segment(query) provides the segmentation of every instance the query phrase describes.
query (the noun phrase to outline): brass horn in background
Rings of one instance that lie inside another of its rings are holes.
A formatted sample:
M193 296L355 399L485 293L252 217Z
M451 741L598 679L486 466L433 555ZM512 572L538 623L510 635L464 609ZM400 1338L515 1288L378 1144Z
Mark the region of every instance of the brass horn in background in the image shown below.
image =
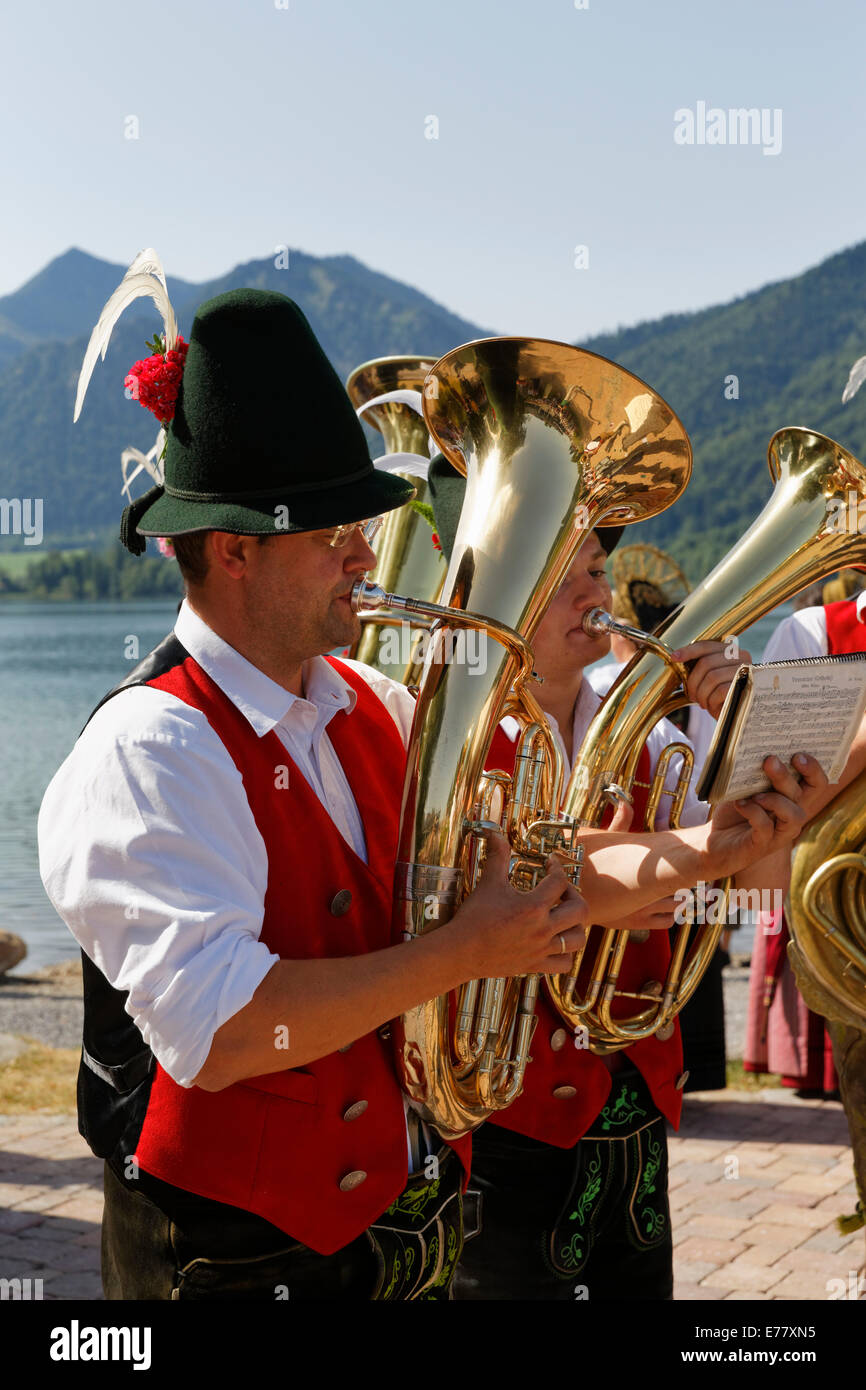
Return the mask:
M670 652L701 639L723 639L740 633L804 588L844 566L866 566L866 537L839 527L839 517L849 515L851 496L866 501L866 467L829 437L794 426L774 433L768 448L769 469L776 487L764 509L735 547L650 636L609 619L586 616L587 631L620 630L644 647L618 676L589 727L573 770L562 809L584 825L597 826L608 799L606 788L615 783L629 789L646 736L660 718L689 701L683 689L684 669L671 659ZM667 979L631 992L619 991L618 977L629 933L594 927L568 974L548 977L548 986L556 1007L573 1028L586 1027L591 1050L605 1054L666 1028L693 993L716 948L724 922L702 924L686 956L689 922L679 926Z
M654 516L678 499L690 476L691 450L686 432L671 408L641 380L605 358L554 341L496 337L467 344L441 358L424 384L424 411L430 431L452 464L467 477L466 494L443 591L444 607L401 599L364 583L356 585L355 610L376 604L434 619L408 751L395 890L395 934L409 941L447 922L478 877L486 834L504 828L511 843L511 882L528 890L544 874L551 849L563 851L573 882L580 873L572 826L559 812L564 779L563 759L532 690L531 642L536 629L582 542L599 522L628 524ZM539 976L471 982L453 996L435 998L406 1013L391 1027L402 1086L423 1118L449 1137L467 1132L520 1094L532 1031ZM491 740L504 713L516 716L523 726L514 779L482 770ZM454 658L446 639L468 627L484 633L484 665Z
M349 375L346 389L356 410L365 407L361 418L376 427L382 435L386 455L413 454L428 458L428 430L422 416L406 401L377 399L397 391L419 392L436 358L404 355L379 358L362 364ZM374 546L377 556L376 579L385 589L425 599L437 598L445 575L445 560L433 545L431 526L409 503L387 513ZM351 655L398 681L413 680L415 671L408 624L395 626L393 618L373 612L365 617L362 633ZM398 469L397 473L415 485L417 502L430 505L426 480ZM382 640L387 629L393 629L391 642Z

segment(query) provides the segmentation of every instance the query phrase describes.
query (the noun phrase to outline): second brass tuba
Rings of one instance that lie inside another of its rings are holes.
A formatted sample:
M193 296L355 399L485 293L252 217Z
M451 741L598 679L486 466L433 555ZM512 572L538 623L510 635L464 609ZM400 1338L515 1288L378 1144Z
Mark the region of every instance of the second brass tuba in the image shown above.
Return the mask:
M631 523L656 515L679 497L690 475L691 451L686 432L670 407L638 378L606 359L561 343L525 338L496 338L469 343L439 360L424 385L424 407L429 429L450 462L468 478L465 499L440 606L398 599L373 586L357 585L356 608L378 603L438 621L425 661L408 753L395 890L395 935L410 941L448 921L477 878L484 836L493 826L507 830L512 846L511 882L529 889L543 872L552 847L570 850L573 826L558 812L564 776L559 750L533 694L531 643L535 630L582 542L597 523ZM434 998L396 1019L392 1029L401 1084L422 1117L448 1138L464 1134L519 1095L534 1019L538 978L475 981L453 996ZM524 727L514 779L482 772L491 739L505 712L517 715ZM482 634L470 652L468 639Z
M413 407L420 402L423 383L436 358L404 355L373 359L356 368L347 379L346 389L357 411L382 434L386 456L397 459L404 454L427 458L428 432L422 415ZM387 590L422 598L437 598L444 578L445 562L433 545L431 525L408 503L387 513L374 546L377 555L376 580ZM394 625L383 615L372 613L365 619L362 633L352 654L355 659L376 668L397 681L403 681L414 667L412 638L408 626ZM416 486L416 503L430 504L426 480L399 468L394 470Z
M597 825L612 783L630 788L642 746L657 720L689 701L683 690L684 669L670 659L669 652L701 639L722 639L738 634L804 588L844 566L863 566L866 561L866 536L840 531L836 519L847 512L852 494L866 500L866 467L829 437L794 426L778 431L769 442L768 461L775 488L765 508L734 548L650 636L629 629L626 634L646 646L620 674L603 701L585 737L569 783L564 810L584 825ZM604 1054L666 1029L691 996L715 951L724 923L704 923L686 954L689 925L686 921L678 929L666 981L653 981L627 994L618 989L618 976L628 943L628 932L594 927L569 973L547 978L554 1004L573 1028L587 1028L591 1050ZM602 617L598 631L622 626Z

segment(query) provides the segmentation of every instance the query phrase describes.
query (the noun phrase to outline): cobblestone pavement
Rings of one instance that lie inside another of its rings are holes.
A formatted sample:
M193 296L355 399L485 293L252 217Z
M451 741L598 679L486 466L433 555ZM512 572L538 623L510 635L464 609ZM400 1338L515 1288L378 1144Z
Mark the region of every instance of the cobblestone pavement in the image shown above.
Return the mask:
M44 1299L101 1299L100 1258L100 1225L102 1212L101 1161L95 1159L79 1134L74 1116L28 1116L0 1117L0 1278L31 1280L31 1290L38 1288L32 1281L41 1280Z
M680 1300L759 1299L827 1299L831 1291L852 1291L865 1254L863 1230L843 1238L836 1232L835 1216L853 1211L856 1201L845 1117L838 1103L801 1101L782 1091L728 1091L687 1095L682 1131L671 1139L670 1185L675 1247L676 1298ZM44 1299L101 1299L99 1256L102 1164L89 1153L72 1116L0 1117L0 1279L41 1280Z
M827 1300L832 1294L855 1297L866 1251L863 1229L842 1237L836 1226L836 1216L853 1213L857 1202L846 1118L839 1102L799 1100L788 1090L737 1091L729 1090L687 1095L680 1133L671 1140L670 1196L675 1249L675 1300Z

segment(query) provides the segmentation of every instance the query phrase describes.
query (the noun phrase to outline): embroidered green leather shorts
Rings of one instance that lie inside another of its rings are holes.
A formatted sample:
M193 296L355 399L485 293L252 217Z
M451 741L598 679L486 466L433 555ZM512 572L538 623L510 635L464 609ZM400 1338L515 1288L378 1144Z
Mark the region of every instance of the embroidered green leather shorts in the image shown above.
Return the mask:
M637 1253L671 1246L670 1217L667 1190L668 1164L665 1122L654 1107L639 1076L628 1073L615 1076L609 1101L579 1144L573 1184L551 1232L547 1252L552 1268L564 1277L574 1277L587 1267L593 1249L600 1245L603 1229L610 1224Z
M437 1157L439 1176L428 1180L421 1174L414 1175L401 1195L366 1232L378 1261L379 1275L372 1301L449 1300L451 1282L463 1245L463 1229L461 1187L462 1167L452 1150L445 1146Z
M473 1177L465 1199L467 1213L477 1208L477 1236L468 1237L453 1285L456 1300L486 1300L613 1301L671 1299L673 1286L671 1226L667 1192L667 1145L665 1124L637 1070L631 1065L614 1075L610 1098L586 1137L570 1149L561 1149L493 1125L483 1125L473 1138Z
M282 1231L250 1213L184 1192L143 1173L135 1183L127 1181L106 1162L103 1231L103 1281L106 1299L261 1301L388 1301L449 1299L452 1275L462 1248L462 1167L453 1152L445 1146L429 1179L418 1173L374 1226L331 1256L323 1256L286 1236Z

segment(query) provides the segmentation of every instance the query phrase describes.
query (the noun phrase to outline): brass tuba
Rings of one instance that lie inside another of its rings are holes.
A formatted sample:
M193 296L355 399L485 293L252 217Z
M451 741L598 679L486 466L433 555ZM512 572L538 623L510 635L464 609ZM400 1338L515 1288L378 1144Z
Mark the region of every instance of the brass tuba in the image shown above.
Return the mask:
M791 934L787 953L800 989L809 1007L830 1019L866 1030L866 807L866 770L862 771L807 827L800 838L793 857L790 889L786 908Z
M427 459L428 431L423 418L406 399L379 399L400 392L420 394L425 378L436 359L417 356L394 356L371 360L353 370L345 387L357 411L382 434L386 455L412 454ZM375 543L377 580L385 589L423 598L437 598L446 572L443 557L433 546L431 525L409 503L387 513ZM389 615L372 613L365 619L362 633L352 653L353 658L374 667L397 681L404 681L414 669L413 652L408 625L395 626ZM416 486L416 502L430 503L426 480L398 468L397 472ZM385 630L392 629L390 642Z
M690 475L691 451L686 433L672 410L638 378L604 358L560 343L524 338L494 338L466 344L439 360L424 385L424 409L430 431L451 463L467 476L466 496L444 587L444 607L396 597L363 582L356 587L355 610L377 605L434 619L408 751L395 890L395 935L409 941L447 922L479 876L485 834L504 827L512 847L511 882L530 889L543 873L551 849L565 850L576 882L580 855L574 852L573 826L558 812L564 781L563 760L533 692L531 638L577 551L594 525L636 522L656 515L679 497ZM407 1012L392 1026L398 1069L404 1089L422 1117L448 1138L465 1133L519 1095L534 1021L538 977L474 981L453 996L435 998ZM524 725L514 779L482 771L491 739L504 712L516 715ZM477 660L467 660L468 637L478 636ZM455 636L467 639L462 654L455 657Z
M768 461L775 488L768 503L741 540L651 636L590 613L585 620L588 631L621 630L647 648L632 659L608 692L584 739L566 793L563 810L584 825L597 825L613 783L630 788L645 739L660 718L689 701L683 690L685 670L670 658L670 652L697 640L726 638L740 633L802 589L844 566L866 563L866 537L848 534L837 526L839 515L846 515L852 493L866 500L866 467L828 437L799 427L778 430L769 443ZM684 921L677 932L667 978L626 995L616 987L629 933L594 927L568 973L548 978L548 989L561 1015L575 1028L586 1027L592 1051L607 1053L668 1028L694 991L714 953L724 923L703 923L686 955L689 923ZM628 999L633 1012L613 1014L616 1003ZM581 994L577 984L585 958L587 983Z

